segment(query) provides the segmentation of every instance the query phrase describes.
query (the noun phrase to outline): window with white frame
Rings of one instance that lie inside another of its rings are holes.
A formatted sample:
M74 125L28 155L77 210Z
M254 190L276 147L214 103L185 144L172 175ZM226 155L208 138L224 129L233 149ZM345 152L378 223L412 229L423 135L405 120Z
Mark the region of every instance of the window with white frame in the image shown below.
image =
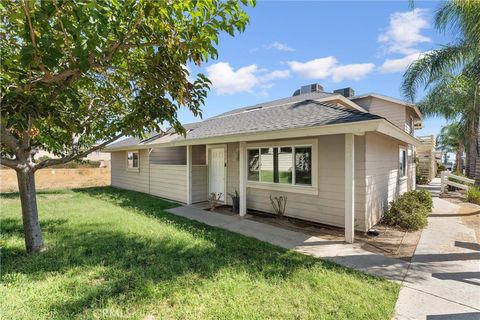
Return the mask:
M266 183L275 183L289 185L295 185L312 186L312 146L288 146L247 148L248 164L248 181Z
M399 177L405 177L407 172L406 171L407 165L406 167L407 157L406 150L404 147L400 147L399 150Z
M128 152L127 153L127 169L138 170L139 168L139 152L137 151L130 151Z

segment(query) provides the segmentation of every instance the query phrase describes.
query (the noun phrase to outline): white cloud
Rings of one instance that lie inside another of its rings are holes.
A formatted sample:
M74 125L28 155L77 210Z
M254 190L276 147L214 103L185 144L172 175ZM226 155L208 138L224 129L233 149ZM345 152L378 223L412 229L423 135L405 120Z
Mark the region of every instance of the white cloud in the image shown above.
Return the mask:
M259 79L263 82L268 81L275 79L279 79L288 78L290 75L290 70L286 69L288 70L275 70L264 75Z
M291 47L290 47L286 44L276 41L267 46L268 49L273 49L271 48L281 51L286 51L291 52L295 51L295 49Z
M432 41L430 38L421 34L422 29L428 28L429 24L425 16L428 10L416 8L415 10L404 12L396 12L390 15L390 21L388 29L379 35L378 41L386 46L386 51L390 53L412 54L418 50L414 48L417 44Z
M336 67L332 68L332 80L335 82L340 82L344 80L360 80L373 70L376 66L372 63L363 63L359 64L349 64Z
M254 64L243 67L236 70L233 69L228 62L220 62L207 67L207 75L212 83L212 87L218 95L233 94L243 92L252 92L253 94L255 88L261 88L264 90L273 86L274 85L269 82L275 79L280 79L290 77L290 70L276 70L269 72L265 69L260 68Z
M322 79L327 78L331 73L331 69L336 65L337 61L333 56L329 56L304 62L292 61L287 62L292 71L298 74L303 77L311 79Z
M416 52L416 53L411 54L398 59L386 59L385 61L380 68L380 71L384 73L402 72L406 70L409 65L416 60L422 57L425 53Z
M335 57L329 55L328 57L320 58L304 62L292 61L287 62L293 72L305 78L312 79L325 79L331 77L332 81L337 82L345 80L360 80L373 70L376 66L372 63L350 64L344 65L340 65Z

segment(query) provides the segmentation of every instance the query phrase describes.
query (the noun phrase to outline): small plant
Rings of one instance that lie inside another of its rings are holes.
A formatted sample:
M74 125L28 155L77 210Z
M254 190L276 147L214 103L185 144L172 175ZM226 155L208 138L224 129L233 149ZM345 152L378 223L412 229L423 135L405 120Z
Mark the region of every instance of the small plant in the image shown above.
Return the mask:
M235 213L239 213L239 202L240 198L239 194L237 190L236 189L234 194L230 193L227 194L232 198L232 211Z
M467 201L475 204L480 205L480 188L479 188L475 186L472 186L468 188L466 196L467 196Z
M446 168L444 164L439 164L437 168L437 172L440 173L446 170Z
M417 174L416 179L416 183L420 185L427 185L429 183L429 179L426 177L419 174Z
M271 195L269 196L271 204L275 212L279 218L283 218L286 208L287 201L287 197L286 196L274 197L273 199Z
M210 211L215 211L215 209L218 205L219 202L222 196L222 193L217 193L213 192L209 194L208 199L208 200L210 204Z
M423 228L427 225L428 221L427 219L428 215L431 211L433 204L431 196L426 190L417 190L405 193L397 199L390 203L390 209L384 214L384 222L389 225L398 227L409 230L418 230Z

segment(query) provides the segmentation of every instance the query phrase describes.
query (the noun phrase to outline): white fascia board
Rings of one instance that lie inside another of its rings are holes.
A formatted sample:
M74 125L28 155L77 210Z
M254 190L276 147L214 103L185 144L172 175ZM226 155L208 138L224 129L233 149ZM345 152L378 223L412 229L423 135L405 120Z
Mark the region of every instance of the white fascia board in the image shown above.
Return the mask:
M361 135L366 132L372 131L376 131L413 145L417 146L421 143L417 139L384 119L369 120L352 123L333 124L321 126L260 132L245 133L206 138L186 140L186 139L164 143L152 143L145 145L141 145L105 150L105 152L110 152L147 149L157 147L165 147L210 144L237 142L243 141L244 142L264 140L273 140L311 137L325 135L329 135L351 133L357 135Z
M227 135L209 138L186 140L182 140L159 144L152 143L147 146L151 147L165 147L191 145L214 144L245 141L244 142L263 140L272 140L296 138L338 134L349 133L353 133L355 134L370 131L375 131L383 119L373 119L375 120L370 120L352 123L335 124L313 127L269 131L237 134L231 135Z
M386 96L372 92L373 93L369 93L351 97L352 100L359 99L369 97L373 97L391 102L407 106L413 109L421 121L422 119L423 121L423 116L418 107L415 105L399 99L387 96Z
M338 94L339 95L333 95L329 96L319 99L315 99L315 101L321 102L325 102L335 100L339 100L343 102L354 109L359 111L366 112L368 111L354 102L352 100L348 99L342 95Z
M415 146L420 146L421 142L413 136L394 125L389 122L384 120L378 127L376 131L399 140Z

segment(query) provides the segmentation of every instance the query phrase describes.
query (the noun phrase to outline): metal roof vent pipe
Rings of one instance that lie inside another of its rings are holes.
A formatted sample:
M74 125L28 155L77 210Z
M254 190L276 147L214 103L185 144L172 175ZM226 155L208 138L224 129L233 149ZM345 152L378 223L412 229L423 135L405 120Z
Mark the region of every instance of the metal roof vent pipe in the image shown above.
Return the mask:
M296 90L293 94L293 96L297 96L303 94L315 92L323 92L324 90L323 86L317 83L315 83L313 84L301 86L301 88Z

